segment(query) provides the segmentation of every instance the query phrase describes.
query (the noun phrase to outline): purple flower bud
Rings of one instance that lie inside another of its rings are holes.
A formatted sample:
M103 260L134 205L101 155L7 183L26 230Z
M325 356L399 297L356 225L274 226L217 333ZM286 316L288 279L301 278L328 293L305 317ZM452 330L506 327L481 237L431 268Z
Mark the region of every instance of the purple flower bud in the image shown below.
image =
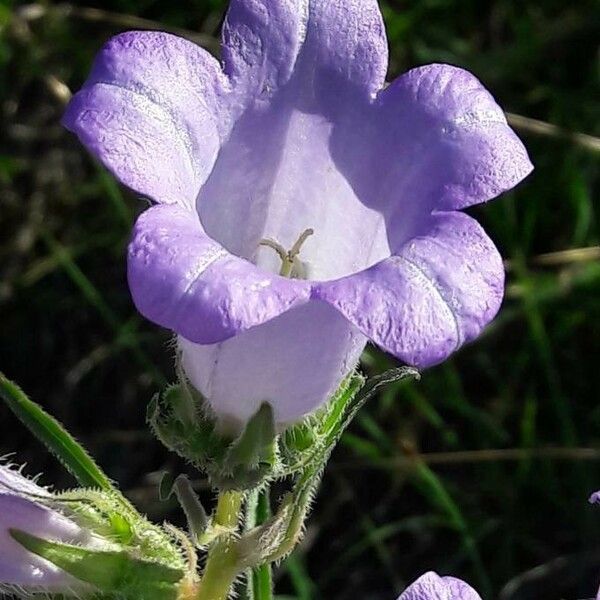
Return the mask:
M99 543L89 531L83 529L67 516L46 505L46 500L50 501L52 497L47 490L24 477L20 472L0 464L0 586L9 588L13 586L30 591L75 591L85 589L86 585L80 582L48 561L31 553L19 544L11 535L10 530L19 530L43 539L87 546L97 546Z
M600 491L594 493L590 496L589 501L592 504L600 504Z
M434 365L477 336L498 311L504 292L503 260L481 227L460 209L492 199L520 182L533 169L524 147L508 125L504 113L476 77L457 67L439 64L415 68L385 87L388 59L387 40L377 0L232 0L223 30L223 65L194 44L162 32L127 32L112 39L98 55L87 83L70 103L63 122L124 183L157 203L138 219L129 249L128 277L135 304L147 318L178 333L185 371L219 416L243 423L266 401L272 403L277 423L293 422L325 402L356 363L368 339L417 368Z
M397 600L482 600L476 591L463 581L452 577L440 577L436 573L430 572L421 577L405 590Z

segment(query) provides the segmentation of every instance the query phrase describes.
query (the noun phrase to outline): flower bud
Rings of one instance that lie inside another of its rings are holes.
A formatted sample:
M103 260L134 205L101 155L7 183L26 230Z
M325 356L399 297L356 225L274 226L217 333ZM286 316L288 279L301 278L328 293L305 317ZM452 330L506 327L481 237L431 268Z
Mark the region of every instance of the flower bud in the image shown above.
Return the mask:
M75 591L85 589L87 586L50 562L25 549L12 535L11 531L21 531L40 538L90 548L98 548L109 544L88 530L79 526L73 518L49 506L45 500L52 501L52 495L45 489L25 477L18 471L4 465L0 465L0 584L22 588L28 591Z
M117 597L123 600L177 600L180 588L186 581L185 562L182 550L169 532L148 522L115 490L108 492L84 488L61 494L53 494L24 477L19 471L0 465L0 587L28 597L36 593L58 594L62 597Z

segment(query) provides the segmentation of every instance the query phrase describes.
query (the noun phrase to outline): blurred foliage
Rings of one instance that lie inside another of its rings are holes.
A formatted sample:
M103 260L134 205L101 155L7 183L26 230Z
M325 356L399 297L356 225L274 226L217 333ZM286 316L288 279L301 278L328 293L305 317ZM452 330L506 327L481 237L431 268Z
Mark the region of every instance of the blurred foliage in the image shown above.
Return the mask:
M392 385L363 411L334 456L303 546L277 573L281 598L392 600L405 584L428 568L470 580L486 598L509 600L590 598L600 582L600 513L586 504L587 495L600 485L600 262L597 248L600 235L600 208L597 202L598 152L573 140L521 131L537 170L517 191L473 212L497 242L508 263L507 299L500 315L483 337L445 364L426 372L421 383ZM225 6L223 1L108 0L86 5L0 1L0 367L87 443L107 472L154 518L179 518L174 506L157 502L156 485L160 469L179 471L186 468L151 438L144 424L145 405L160 386L173 377L168 335L136 315L126 288L124 251L133 217L145 204L115 183L59 125L67 90L80 87L95 53L110 35L127 28L156 26L187 33L214 48ZM475 71L507 110L591 135L599 135L597 39L600 32L597 1L427 0L382 0L391 46L390 77L424 62L449 62ZM13 452L63 487L73 484L3 408L1 452ZM364 369L373 374L391 366L393 361L373 350L365 356Z

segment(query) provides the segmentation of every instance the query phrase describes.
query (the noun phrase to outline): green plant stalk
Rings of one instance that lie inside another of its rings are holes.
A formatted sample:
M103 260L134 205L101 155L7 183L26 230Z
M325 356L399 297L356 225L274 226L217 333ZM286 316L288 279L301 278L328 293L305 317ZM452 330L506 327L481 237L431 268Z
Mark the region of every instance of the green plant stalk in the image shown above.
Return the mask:
M239 560L237 549L236 538L234 532L238 524L243 498L243 493L235 491L229 491L220 493L214 519L213 526L225 529L224 533L216 540L209 552L206 566L198 590L197 600L226 600L229 596L232 587L239 572Z
M252 600L273 600L273 591L272 568L270 562L252 570L251 584L252 586ZM266 522L271 516L270 501L270 492L268 487L259 493L255 507L253 507L255 511L255 524L260 525Z
M199 586L197 600L226 600L229 596L231 590L239 571L239 562L236 550L236 542L233 535L227 534L216 541L209 555L205 570Z

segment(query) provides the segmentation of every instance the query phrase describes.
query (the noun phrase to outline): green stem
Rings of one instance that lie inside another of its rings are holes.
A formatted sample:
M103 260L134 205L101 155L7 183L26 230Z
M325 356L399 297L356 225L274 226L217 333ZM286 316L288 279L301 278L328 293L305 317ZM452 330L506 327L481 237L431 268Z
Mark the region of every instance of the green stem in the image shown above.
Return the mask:
M240 492L231 491L220 493L214 519L214 526L223 528L226 532L219 536L209 551L207 562L198 590L197 600L227 600L239 571L239 560L235 535L235 530L238 525L243 496Z
M227 492L222 492L219 497L214 519L214 524L228 529L232 529L236 528L239 521L239 515L243 499L242 493L235 491L229 491Z
M272 566L268 563L252 570L252 576L251 580L252 590L252 600L273 600ZM259 493L255 508L255 525L260 525L267 521L271 515L269 487Z

